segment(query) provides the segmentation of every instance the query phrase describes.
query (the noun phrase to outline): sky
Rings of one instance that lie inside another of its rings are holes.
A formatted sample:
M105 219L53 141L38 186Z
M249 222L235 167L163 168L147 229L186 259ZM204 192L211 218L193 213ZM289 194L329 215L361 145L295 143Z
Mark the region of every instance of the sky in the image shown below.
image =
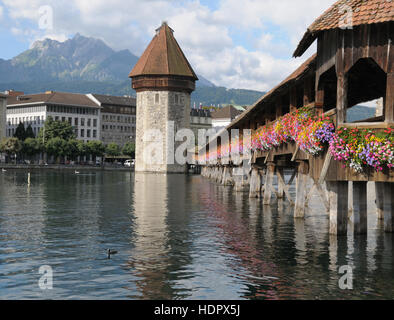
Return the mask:
M133 54L141 55L153 37L157 28L165 21L174 29L176 38L195 71L221 87L268 91L291 73L317 49L315 43L301 58L293 59L292 54L307 28L315 19L333 4L335 0L185 0L12 0L0 0L0 58L9 59L30 48L35 41L47 38L63 41L73 37L77 32L82 35L101 39L115 50L129 49Z

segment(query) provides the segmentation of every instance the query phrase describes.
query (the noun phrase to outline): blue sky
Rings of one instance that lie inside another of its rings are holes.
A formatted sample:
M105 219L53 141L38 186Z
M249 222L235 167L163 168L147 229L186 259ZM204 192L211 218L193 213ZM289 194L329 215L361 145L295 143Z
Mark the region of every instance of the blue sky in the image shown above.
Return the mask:
M232 88L242 88L260 90L268 90L285 77L313 53L314 45L301 59L293 59L291 55L306 29L322 12L333 4L335 0L219 0L215 1L203 0L78 0L0 0L0 40L2 44L0 51L0 58L9 59L29 48L35 41L47 38L64 41L78 33L101 39L115 50L128 49L136 55L141 55L154 34L154 30L165 20L175 31L175 36L196 71L216 84Z

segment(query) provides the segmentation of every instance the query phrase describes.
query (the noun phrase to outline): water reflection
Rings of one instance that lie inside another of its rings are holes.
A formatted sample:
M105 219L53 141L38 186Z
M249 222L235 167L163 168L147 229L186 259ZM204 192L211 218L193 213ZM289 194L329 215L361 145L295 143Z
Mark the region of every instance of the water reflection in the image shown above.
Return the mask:
M8 299L19 298L55 299L60 298L159 299L333 299L394 298L394 285L392 281L394 260L392 235L384 233L382 222L377 223L372 201L369 200L368 235L353 237L350 225L348 237L333 237L328 235L328 216L318 197L312 197L305 220L293 219L293 209L286 200L273 201L272 206L262 206L262 199L250 199L247 192L234 192L233 188L220 186L198 176L139 174L103 172L95 172L78 175L65 172L32 172L30 188L27 184L27 173L19 171L0 174L0 298ZM44 264L52 265L55 273L54 289L49 295L38 288L38 267ZM338 270L343 264L354 267L354 290L341 290L338 285L339 277ZM105 252L109 248L120 251L108 261Z

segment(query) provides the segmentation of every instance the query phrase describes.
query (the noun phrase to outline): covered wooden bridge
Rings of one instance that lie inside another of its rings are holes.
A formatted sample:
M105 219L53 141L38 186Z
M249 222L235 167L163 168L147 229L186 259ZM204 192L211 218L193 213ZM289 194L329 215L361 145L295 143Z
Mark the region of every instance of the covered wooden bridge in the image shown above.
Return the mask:
M378 218L384 220L386 232L394 232L393 184L394 180L393 168L394 86L393 49L394 21L394 2L383 0L340 0L318 18L308 29L294 53L294 57L300 57L317 39L317 52L281 83L264 96L225 129L230 133L235 129L239 130L241 145L244 129L250 129L252 138L251 153L248 157L250 168L245 174L236 174L242 164L234 159L231 152L225 154L221 137L214 138L219 147L208 144L200 150L199 161L203 164L202 175L214 179L219 183L234 185L234 192L249 188L250 197L264 197L263 204L270 204L274 195L278 198L286 197L294 207L294 217L304 218L305 208L314 189L319 194L330 215L330 234L346 235L347 231L348 211L349 204L348 193L349 181L352 181L353 189L354 230L356 234L367 233L367 181L375 181ZM358 104L380 98L383 100L383 107L375 117L351 123L347 122L347 110ZM289 186L295 180L296 184L296 199L291 198ZM305 127L297 129L298 139L285 131L292 131L298 123ZM292 170L293 174L287 183L284 177L283 170ZM313 179L313 190L307 190L307 180ZM278 179L278 187L274 189L273 180L275 173ZM308 145L320 146L321 150L311 149ZM271 145L266 142L267 138L276 140ZM321 140L316 142L317 132ZM305 136L298 134L304 129ZM239 149L245 152L246 146ZM218 156L209 158L213 153ZM281 128L287 124L290 128Z

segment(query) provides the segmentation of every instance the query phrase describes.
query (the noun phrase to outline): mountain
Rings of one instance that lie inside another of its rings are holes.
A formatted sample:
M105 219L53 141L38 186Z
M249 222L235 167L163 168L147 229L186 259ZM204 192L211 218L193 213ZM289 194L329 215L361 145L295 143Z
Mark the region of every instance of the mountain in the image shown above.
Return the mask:
M101 40L76 34L73 38L64 42L48 39L36 41L30 49L9 60L0 59L0 91L11 89L18 90L28 93L35 93L49 90L58 91L86 93L95 93L115 95L135 95L135 91L131 89L131 81L127 76L139 58L128 50L116 51L112 49ZM196 90L192 95L192 103L208 105L213 104L225 104L248 105L252 104L263 94L262 92L218 87L202 76L198 75L199 80L196 84Z

